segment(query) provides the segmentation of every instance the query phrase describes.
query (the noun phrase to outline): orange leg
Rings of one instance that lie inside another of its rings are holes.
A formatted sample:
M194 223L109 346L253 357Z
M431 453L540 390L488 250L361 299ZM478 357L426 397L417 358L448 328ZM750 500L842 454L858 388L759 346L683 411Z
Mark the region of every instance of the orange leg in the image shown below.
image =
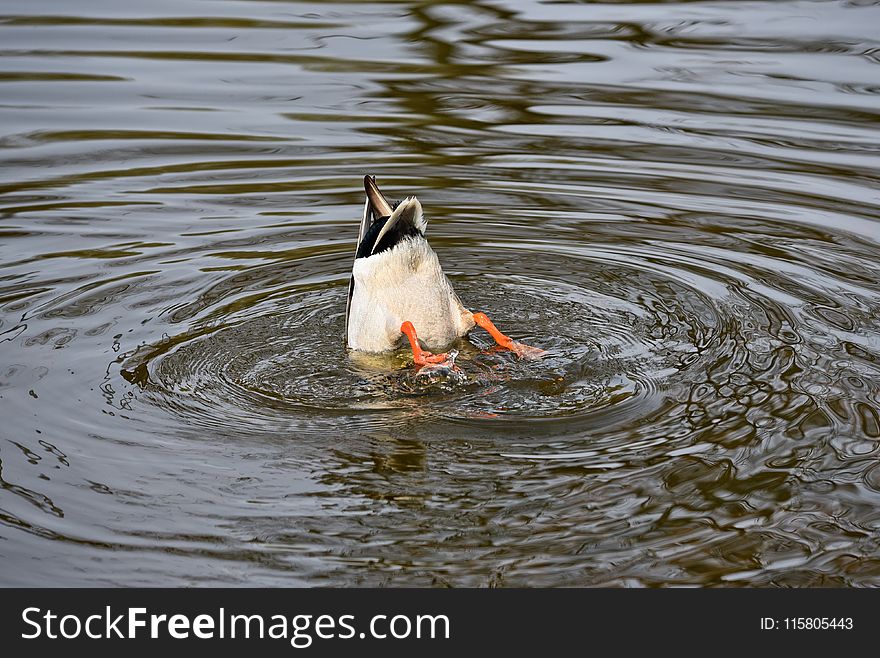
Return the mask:
M415 329L411 322L405 321L401 326L400 330L407 336L413 353L414 360L417 365L423 366L429 364L445 363L449 358L446 353L436 355L428 351L424 350L420 347Z
M472 313L475 323L489 333L499 346L503 347L512 351L520 357L527 358L536 358L546 353L544 350L513 341L510 337L502 333L483 312Z
M488 332L496 342L500 346L510 349L514 342L511 338L501 332L497 328L485 314L481 312L471 314L476 324Z

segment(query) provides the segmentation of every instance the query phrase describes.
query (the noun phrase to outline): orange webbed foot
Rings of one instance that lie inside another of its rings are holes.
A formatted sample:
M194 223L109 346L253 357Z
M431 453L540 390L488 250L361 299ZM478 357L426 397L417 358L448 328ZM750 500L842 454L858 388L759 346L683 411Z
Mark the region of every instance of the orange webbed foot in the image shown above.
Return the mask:
M525 344L513 341L508 348L520 358L525 359L536 359L540 358L548 352L546 350Z
M444 364L453 365L449 358L449 355L445 353L439 354L434 354L420 347L415 329L411 322L405 321L401 326L400 330L408 338L412 351L415 364L421 366L432 364Z
M482 312L472 313L475 323L489 333L498 345L515 353L519 358L532 359L539 358L547 352L545 350L514 341L508 336L499 331L486 315Z

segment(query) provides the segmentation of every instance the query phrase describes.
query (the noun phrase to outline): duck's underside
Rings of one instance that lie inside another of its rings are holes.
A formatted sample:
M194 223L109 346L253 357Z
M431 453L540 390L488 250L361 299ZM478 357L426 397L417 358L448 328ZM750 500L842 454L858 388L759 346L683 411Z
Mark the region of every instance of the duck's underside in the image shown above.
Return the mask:
M437 257L425 238L426 221L418 200L412 197L392 206L379 190L374 177L366 176L364 180L366 196L348 294L345 328L346 342L350 349L371 352L395 350L404 336L408 339L416 363L421 365L447 362L447 354L432 354L426 347L442 349L477 325L488 330L498 344L522 356L535 355L541 351L515 342L499 331L484 313L472 313L464 307L443 272Z

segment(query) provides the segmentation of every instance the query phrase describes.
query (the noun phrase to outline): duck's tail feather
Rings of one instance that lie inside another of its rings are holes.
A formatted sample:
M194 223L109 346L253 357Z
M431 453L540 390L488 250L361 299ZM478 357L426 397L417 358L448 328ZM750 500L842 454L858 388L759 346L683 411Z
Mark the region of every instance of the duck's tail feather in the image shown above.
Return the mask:
M371 249L370 254L380 253L394 246L407 237L412 237L425 234L426 224L420 202L414 197L408 197L397 206L381 227L376 236Z
M371 205L369 199L366 199L359 231L359 235L356 247L355 260L357 257L358 249L369 229L372 220L371 213ZM351 302L354 291L354 278L353 273L350 277L346 308L344 330L344 340L347 346L349 318Z
M364 179L364 185L368 201L371 207L373 213L374 221L392 215L392 206L379 189L375 180L375 176L366 175Z

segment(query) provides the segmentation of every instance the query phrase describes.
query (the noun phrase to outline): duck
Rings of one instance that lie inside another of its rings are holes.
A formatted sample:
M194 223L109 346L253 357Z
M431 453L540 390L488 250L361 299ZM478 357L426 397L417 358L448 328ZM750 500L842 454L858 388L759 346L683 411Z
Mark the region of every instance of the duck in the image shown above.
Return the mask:
M509 350L521 358L535 358L545 351L517 342L499 330L484 312L474 312L465 307L443 271L438 257L426 239L427 220L418 198L411 196L396 204L391 204L380 190L373 175L364 176L365 199L349 286L345 320L345 341L348 349L361 352L379 353L397 350L406 337L416 366L451 365L453 357L448 352L431 351L445 348L477 327L486 330L500 348Z

